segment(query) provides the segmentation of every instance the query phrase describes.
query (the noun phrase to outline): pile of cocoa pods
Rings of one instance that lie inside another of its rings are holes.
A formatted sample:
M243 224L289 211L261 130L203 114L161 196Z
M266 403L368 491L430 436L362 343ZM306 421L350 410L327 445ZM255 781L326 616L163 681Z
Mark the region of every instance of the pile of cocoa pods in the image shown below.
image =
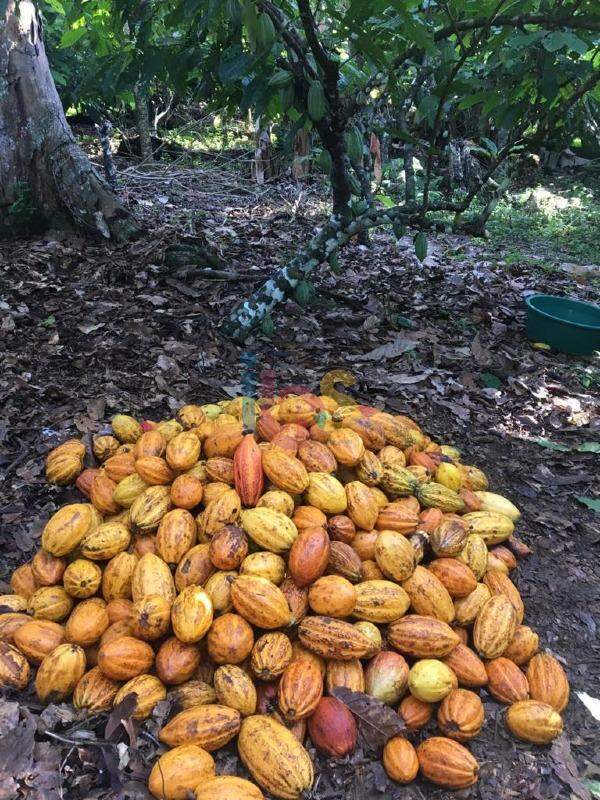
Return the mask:
M340 406L329 396L306 395L254 399L241 397L207 405L184 405L173 419L156 422L119 414L112 419L112 431L93 436L91 453L77 438L64 442L47 454L46 475L50 484L77 486L82 500L62 507L45 523L38 552L11 575L11 593L0 596L0 686L23 691L33 677L40 702L72 701L81 714L107 711L133 694L134 718L144 721L165 698L171 701L170 717L158 735L165 750L150 767L149 792L164 800L260 800L263 790L278 798L295 800L311 789L316 775L307 744L331 758L345 758L357 747L357 722L347 697L368 697L397 711L401 734L387 740L381 755L388 777L404 785L420 776L447 789L462 789L476 783L479 767L467 744L485 725L481 690L506 706L505 725L518 739L537 744L550 743L562 730L561 714L569 699L569 682L557 658L539 650L539 637L524 621L525 605L510 575L529 548L513 532L521 514L509 500L490 491L484 471L463 463L458 449L432 441L411 418L359 405ZM212 753L237 738L237 753L252 779L216 774Z

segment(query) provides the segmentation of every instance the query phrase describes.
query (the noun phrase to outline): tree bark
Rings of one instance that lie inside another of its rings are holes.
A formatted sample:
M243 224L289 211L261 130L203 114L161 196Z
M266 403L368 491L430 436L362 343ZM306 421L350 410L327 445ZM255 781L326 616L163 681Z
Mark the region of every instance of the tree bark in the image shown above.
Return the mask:
M310 172L310 155L311 149L310 134L305 128L301 128L297 133L294 144L294 156L292 166L292 175L295 180L303 180Z
M139 81L134 85L135 116L140 145L140 153L141 157L144 162L153 162L153 154L149 110L148 95L146 87Z
M68 125L50 70L43 43L41 18L31 0L8 0L4 17L0 19L0 216L8 219L7 210L21 195L25 187L40 216L52 224L63 226L73 222L99 232L107 238L125 239L137 229L131 216L98 173L78 145Z

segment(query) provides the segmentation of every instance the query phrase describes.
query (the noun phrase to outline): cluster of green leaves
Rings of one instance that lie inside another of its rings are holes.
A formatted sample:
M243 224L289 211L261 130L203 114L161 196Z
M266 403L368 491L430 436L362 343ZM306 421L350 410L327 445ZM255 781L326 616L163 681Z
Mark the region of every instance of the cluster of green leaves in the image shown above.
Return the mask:
M111 109L131 103L133 87L140 82L152 91L164 85L178 96L203 101L211 108L225 108L233 116L252 110L254 116L279 126L282 141L290 150L298 129L334 124L328 115L336 113L337 125L349 129L356 121L364 131L388 132L395 139L417 145L428 159L435 159L453 137L473 137L488 160L494 159L505 138L516 131L520 137L541 135L567 145L575 135L589 137L580 103L570 103L582 86L590 102L600 107L600 89L593 76L600 70L600 17L595 0L565 0L559 5L547 0L418 0L320 0L315 9L297 0L45 0L53 70L67 106ZM332 108L331 81L320 55L335 66L336 108ZM322 168L329 168L327 149L315 136L315 154L321 154ZM351 141L346 137L346 149L352 160ZM577 20L593 20L589 29Z

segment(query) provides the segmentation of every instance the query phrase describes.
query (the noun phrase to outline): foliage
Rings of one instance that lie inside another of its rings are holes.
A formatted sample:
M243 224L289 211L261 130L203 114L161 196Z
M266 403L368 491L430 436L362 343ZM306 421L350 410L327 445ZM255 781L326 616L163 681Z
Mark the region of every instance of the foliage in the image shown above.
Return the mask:
M73 48L75 68L70 76L63 60L63 87L72 102L94 107L131 104L133 89L141 85L150 95L203 100L208 111L220 109L233 117L251 112L259 127L276 126L282 150L291 154L298 132L304 128L312 137L315 161L330 174L334 225L299 260L275 278L276 294L261 301L259 316L244 310L244 327L258 322L283 293L294 292L318 263L335 261L335 251L347 238L349 227L364 239L369 229L384 224L400 232L407 226L418 229L414 246L420 260L427 254L427 232L451 228L481 235L509 186L504 167L510 156L546 143L559 148L577 138L589 144L600 96L600 14L595 0L567 0L559 5L543 0L436 0L426 4L373 0L322 0L316 7L307 0L164 0L64 0L47 0L52 9L51 31L60 49ZM401 156L402 180L388 180L374 197L373 153L383 145Z

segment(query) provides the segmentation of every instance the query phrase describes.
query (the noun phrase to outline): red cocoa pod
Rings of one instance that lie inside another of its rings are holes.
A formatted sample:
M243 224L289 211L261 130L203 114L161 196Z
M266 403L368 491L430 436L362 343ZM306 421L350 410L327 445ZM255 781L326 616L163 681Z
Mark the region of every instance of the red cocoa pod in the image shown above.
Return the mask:
M341 758L353 752L356 746L357 732L356 724L353 716L346 705L334 697L322 697L313 714L308 720L308 729L310 737L317 750L326 755L335 758Z

